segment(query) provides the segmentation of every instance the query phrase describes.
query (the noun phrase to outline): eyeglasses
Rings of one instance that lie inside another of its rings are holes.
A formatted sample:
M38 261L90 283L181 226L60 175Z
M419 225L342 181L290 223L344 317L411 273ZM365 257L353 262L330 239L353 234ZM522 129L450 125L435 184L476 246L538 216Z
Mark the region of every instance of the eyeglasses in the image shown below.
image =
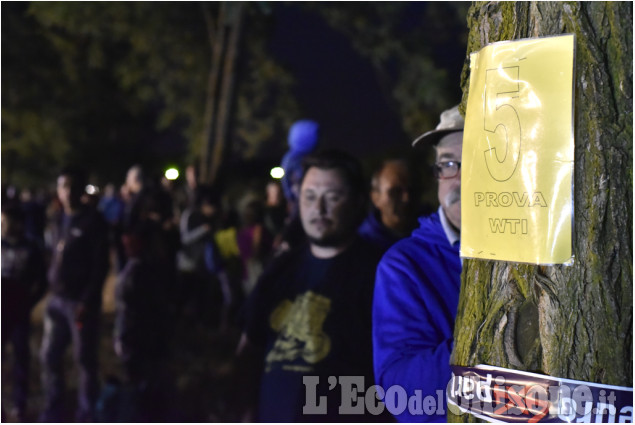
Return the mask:
M456 177L459 173L461 162L459 161L443 161L434 164L433 169L434 174L435 178L440 179L448 179Z

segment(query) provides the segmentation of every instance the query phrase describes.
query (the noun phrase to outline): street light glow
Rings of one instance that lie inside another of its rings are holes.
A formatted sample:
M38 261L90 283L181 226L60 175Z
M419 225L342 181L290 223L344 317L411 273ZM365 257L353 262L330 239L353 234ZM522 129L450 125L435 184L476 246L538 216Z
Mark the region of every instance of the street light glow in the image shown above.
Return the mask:
M166 179L171 180L176 180L179 176L179 172L178 170L174 168L171 168L165 171L165 175Z
M99 188L91 184L90 184L85 187L85 192L89 195L94 195L98 193L99 192Z
M277 179L281 179L284 175L284 169L280 167L275 167L271 169L270 174L272 178Z

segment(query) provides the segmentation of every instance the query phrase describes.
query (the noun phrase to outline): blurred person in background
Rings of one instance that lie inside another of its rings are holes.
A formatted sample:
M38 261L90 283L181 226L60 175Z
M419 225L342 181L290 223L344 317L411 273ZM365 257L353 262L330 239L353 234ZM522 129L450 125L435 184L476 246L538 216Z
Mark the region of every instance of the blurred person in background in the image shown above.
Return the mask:
M13 185L3 185L2 200L2 205L6 207L10 205L19 205L20 201L18 188Z
M125 264L125 256L123 246L121 241L122 227L122 223L124 214L125 202L113 183L109 183L104 187L103 195L98 204L97 208L101 212L109 227L109 237L111 246L114 250L115 254L117 271L121 271Z
M298 120L289 128L288 139L289 150L282 158L281 165L284 170L284 175L281 182L284 194L289 204L289 215L294 218L298 213L298 204L299 188L303 173L302 166L302 159L316 150L319 142L320 130L319 124L313 120Z
M4 350L7 344L12 344L14 362L11 372L13 379L13 397L14 407L12 413L13 419L22 422L26 421L30 358L30 316L33 308L43 295L46 289L46 268L41 244L28 237L25 230L25 214L17 205L9 206L2 210L2 241L1 260L2 278L1 284L2 290L2 346L4 359ZM6 420L3 409L3 421Z
M97 208L102 214L107 223L111 226L115 226L119 224L122 218L124 207L124 203L116 190L114 183L108 183L105 187Z
M310 120L298 120L289 128L288 139L289 151L282 157L281 166L285 172L281 181L283 192L287 202L288 215L286 224L282 234L281 241L277 248L277 253L279 253L302 244L306 239L299 217L298 208L298 200L300 185L303 175L303 158L316 150L319 144L320 128L317 122Z
M170 333L169 322L172 314L169 309L170 291L173 287L170 274L172 266L167 262L165 244L158 235L156 223L146 217L135 227L136 243L129 246L127 263L118 277L115 289L116 310L114 336L114 350L122 364L126 382L135 391L134 417L129 419L139 422L162 421L170 400L171 388L166 366Z
M382 249L386 250L397 241L409 235L416 226L416 218L415 197L413 193L411 172L406 161L393 159L384 161L374 173L371 182L370 198L373 206L368 215L358 230L360 236L370 242L374 243Z
M176 203L181 214L186 208L193 206L196 198L196 190L199 185L199 170L197 164L190 164L185 169L185 183L178 187L174 195Z
M63 210L51 228L51 262L48 272L48 279L51 296L46 307L44 319L44 334L41 349L42 376L45 395L45 408L40 418L44 422L58 422L67 420L64 410L65 381L63 364L66 348L72 341L74 358L78 369L78 401L76 421L94 421L94 408L99 389L98 376L98 357L99 331L102 297L102 289L109 267L107 226L100 214L90 207L80 202L86 185L86 174L81 168L67 167L61 171L57 180L57 195Z
M242 287L245 295L249 294L262 273L266 261L270 253L272 244L272 238L264 224L264 207L261 201L254 199L246 203L242 210L241 219L241 226L237 236L237 240L243 265L243 283Z
M273 238L272 246L274 251L281 242L282 235L287 215L287 207L285 199L283 195L281 184L276 181L269 181L266 186L266 196L264 214L264 220L263 220L265 227Z
M22 208L25 214L25 228L26 236L44 246L44 232L46 224L46 218L45 207L34 195L32 189L26 188L20 194L20 199Z
M218 260L222 263L222 267L227 276L229 284L231 299L231 307L227 308L227 292L221 294L223 303L222 308L221 318L234 319L235 317L234 310L239 309L244 300L244 294L242 286L245 271L244 270L243 262L238 244L239 221L238 214L228 203L221 203L221 209L219 213L218 227L215 229L213 251L211 249L206 249L206 257L208 270L212 273L214 268L208 261L218 255ZM232 324L231 320L227 323ZM214 256L210 256L213 252ZM223 289L222 285L219 289ZM227 310L227 314L223 313Z
M127 381L134 389L138 397L135 407L138 421L159 421L168 407L172 392L171 377L166 366L170 357L169 346L172 335L177 306L170 302L177 292L176 255L179 244L179 232L173 221L173 211L171 197L160 184L160 178L149 179L140 165L134 165L128 172L126 179L126 188L130 197L126 207L123 230L123 237L126 254L126 263L118 277L115 290L116 310L114 346L117 355L122 363Z
M172 198L161 186L158 179L150 179L140 165L134 165L129 170L126 177L126 187L128 192L129 200L126 204L123 222L123 234L122 238L126 252L139 250L140 238L150 238L161 247L158 252L171 267L169 271L171 281L176 282L176 253L180 244L179 239L178 228L174 222ZM143 245L148 246L149 242L144 240Z
M144 204L146 201L149 190L145 173L141 165L136 165L132 166L127 172L125 182L125 192L124 199L126 199L123 224L125 231L134 227L137 221L142 219L141 215L148 209Z
M201 185L196 188L194 205L184 210L180 219L180 235L181 247L177 255L180 295L186 317L197 322L202 321L208 322L213 313L213 294L215 287L213 280L215 275L224 274L223 262L218 249L214 240L214 233L218 226L217 222L221 213L219 193L213 188L207 185ZM228 305L231 301L231 292L226 281L226 276L222 276L220 291Z

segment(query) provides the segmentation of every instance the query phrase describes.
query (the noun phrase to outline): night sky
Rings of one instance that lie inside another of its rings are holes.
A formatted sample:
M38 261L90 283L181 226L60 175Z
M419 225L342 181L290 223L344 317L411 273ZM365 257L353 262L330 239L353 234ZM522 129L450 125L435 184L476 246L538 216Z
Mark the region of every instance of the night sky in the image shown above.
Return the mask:
M386 144L407 145L408 139L402 130L398 113L389 107L374 76L371 64L354 50L346 37L329 27L322 18L293 6L275 8L276 28L270 47L274 56L294 74L297 80L297 98L307 117L317 121L322 125L323 147L343 147L355 154L365 155L386 151Z

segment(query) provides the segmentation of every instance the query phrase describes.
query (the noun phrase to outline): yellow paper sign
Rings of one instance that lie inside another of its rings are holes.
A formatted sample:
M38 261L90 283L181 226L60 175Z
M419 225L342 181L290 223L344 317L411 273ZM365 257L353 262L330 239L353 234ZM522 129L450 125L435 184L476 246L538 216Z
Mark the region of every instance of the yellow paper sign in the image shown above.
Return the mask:
M466 257L543 264L572 263L572 219L573 203L572 184L574 153L573 128L573 102L574 34L491 44L471 56L471 74L464 134L461 173L461 256Z

